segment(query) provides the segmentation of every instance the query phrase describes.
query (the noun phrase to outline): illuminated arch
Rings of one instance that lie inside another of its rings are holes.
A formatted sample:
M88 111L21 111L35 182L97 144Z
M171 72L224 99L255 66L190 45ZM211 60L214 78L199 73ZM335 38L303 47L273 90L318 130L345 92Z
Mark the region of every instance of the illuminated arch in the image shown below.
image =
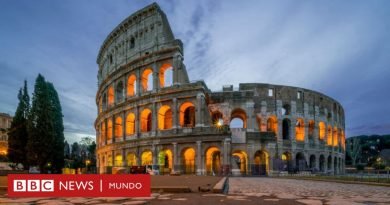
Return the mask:
M166 149L159 151L158 159L158 163L161 169L162 168L169 168L171 171L172 169L173 156L171 150L167 149Z
M152 152L150 151L144 151L141 156L141 165L152 165L153 161Z
M252 172L253 175L266 175L268 174L269 166L269 156L267 152L260 150L258 150L254 155L254 166Z
M152 114L150 109L144 109L141 113L141 132L150 132L152 129Z
M115 155L115 164L113 165L118 166L122 166L123 158L122 160L122 155L118 153L118 154Z
M276 116L270 116L267 121L267 130L268 132L272 132L276 135L278 132L278 125Z
M160 130L171 129L172 127L172 111L170 107L166 105L164 105L159 109L158 116L158 127Z
M173 67L169 64L163 64L160 69L159 75L160 87L167 87L172 86L173 82Z
M282 125L282 134L283 140L290 140L290 131L291 123L290 119L286 118L284 120L283 118Z
M309 139L313 139L314 137L315 124L314 120L310 120L308 126L308 135Z
M217 126L215 127L219 127L223 125L224 125L223 117L222 113L218 111L214 111L212 114L212 125Z
M107 160L107 166L113 166L112 157L111 155L108 155Z
M106 130L106 126L105 122L102 122L101 125L101 142L105 142L106 138L106 132L107 134Z
M108 90L108 105L110 106L114 104L114 90L113 86L110 86Z
M117 83L115 90L116 102L122 102L124 98L124 86L122 81L121 81Z
M325 123L321 121L320 123L319 121L319 138L320 140L324 140L325 139L326 129Z
M195 106L190 102L184 102L180 107L180 126L183 127L195 127Z
M247 117L246 113L243 109L239 108L237 108L233 110L231 114L230 128L246 128L247 126Z
M133 74L129 76L127 82L127 96L134 96L136 93L136 87L137 83L136 80L136 76Z
M334 127L333 132L333 146L338 146L338 131L337 127Z
M187 148L183 150L182 155L182 163L184 167L183 168L183 172L187 174L191 174L195 173L195 150L192 148Z
M133 153L128 153L126 157L127 162L127 166L137 166L137 158L135 154Z
M135 133L135 114L133 113L129 113L126 118L126 135L131 135Z
M118 138L122 137L123 132L122 123L122 119L121 117L117 117L115 120L115 137Z
M332 141L333 143L332 138L332 128L329 124L327 131L327 144L328 146L332 146Z
M151 68L148 68L144 70L142 74L142 85L143 91L151 91L153 88L153 72Z
M113 124L111 119L109 119L107 125L107 140L111 140L112 138L112 133L113 125L111 124Z
M106 93L104 93L102 99L102 110L106 110L107 108L107 97Z
M282 167L283 165L282 170L285 171L292 171L293 166L292 165L292 156L290 152L284 152L281 157L282 161Z
M247 174L248 168L248 158L246 152L241 150L237 150L233 152L232 157L233 160L231 161L234 163L232 168L233 170L235 166L239 169L241 174L243 175Z
M304 122L302 118L298 118L296 124L295 128L296 138L297 141L304 141L305 137Z
M296 169L298 169L298 171L302 171L306 170L307 164L306 159L303 153L299 152L296 155Z
M221 172L221 153L219 149L219 148L212 146L214 147L209 147L206 151L206 173L212 175L219 175Z

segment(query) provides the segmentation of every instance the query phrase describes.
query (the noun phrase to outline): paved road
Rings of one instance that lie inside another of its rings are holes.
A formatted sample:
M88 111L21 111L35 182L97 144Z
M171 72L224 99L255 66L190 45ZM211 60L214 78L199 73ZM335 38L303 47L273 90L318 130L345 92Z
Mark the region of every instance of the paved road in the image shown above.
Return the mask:
M318 204L333 204L337 205L348 204L390 204L390 187L376 186L356 184L348 184L329 182L288 179L268 178L229 178L229 194L233 195L256 196L262 198L270 197L276 199L287 199L294 200L301 203L313 205Z

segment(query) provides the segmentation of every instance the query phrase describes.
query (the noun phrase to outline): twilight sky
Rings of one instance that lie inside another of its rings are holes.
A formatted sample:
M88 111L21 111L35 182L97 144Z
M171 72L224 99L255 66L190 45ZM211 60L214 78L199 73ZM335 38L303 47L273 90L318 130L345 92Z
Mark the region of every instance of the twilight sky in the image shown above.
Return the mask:
M390 134L390 1L383 0L365 1L319 1L290 0L278 1L204 1L167 1L157 1L167 15L176 38L180 39L184 42L185 61L191 81L203 79L211 90L220 90L225 83L237 86L241 82L258 82L297 86L315 90L332 97L342 104L346 112L346 131L347 137L362 134ZM97 90L97 66L96 59L100 46L112 29L128 16L153 1L107 0L69 0L65 1L55 0L1 0L0 8L0 111L14 115L17 104L17 93L24 79L28 80L30 93L32 92L36 76L40 73L53 83L59 93L64 115L65 135L69 142L78 141L81 136L95 136L93 125L97 112L94 98Z

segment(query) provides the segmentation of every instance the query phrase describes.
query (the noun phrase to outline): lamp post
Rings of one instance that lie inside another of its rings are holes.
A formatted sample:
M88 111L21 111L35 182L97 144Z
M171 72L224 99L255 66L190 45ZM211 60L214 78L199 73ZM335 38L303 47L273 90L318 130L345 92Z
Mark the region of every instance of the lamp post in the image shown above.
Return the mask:
M86 166L86 172L88 172L88 166L91 162L88 158L85 162Z

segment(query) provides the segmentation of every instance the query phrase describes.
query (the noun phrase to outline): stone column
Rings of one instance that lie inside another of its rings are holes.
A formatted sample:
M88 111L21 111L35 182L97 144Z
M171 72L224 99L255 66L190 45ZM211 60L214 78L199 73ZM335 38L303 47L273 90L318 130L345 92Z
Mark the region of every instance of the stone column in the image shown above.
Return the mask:
M136 96L141 96L141 90L142 78L140 69L137 69L136 72Z
M197 146L196 155L196 159L197 175L202 175L204 172L202 165L202 142L200 141L196 141Z
M182 59L181 60L181 55L178 53L176 53L173 58L173 71L172 69L173 73L173 85L181 84L179 82L179 73L178 73L180 68Z
M247 131L254 131L255 118L256 118L254 111L254 102L248 102L246 103L247 115L248 115L247 118L248 118L247 121Z
M112 138L111 140L113 144L114 142L115 144L115 117L114 114L111 118L112 122L112 129L110 130Z
M111 150L111 157L112 163L112 167L116 166L115 163L115 151L113 150Z
M153 69L153 92L157 92L157 91L159 88L159 70L156 63L153 63L152 67Z
M137 106L139 105L135 106L135 130L136 138L139 138L140 134L139 136L140 130L140 119L139 106Z
M248 153L248 165L249 163L248 170L248 174L249 176L252 175L252 168L254 164L254 146L253 144L249 144L247 145Z
M157 148L155 144L153 144L152 147L152 162L153 166L156 165L157 165L157 159L158 157Z
M177 142L174 142L172 143L173 147L173 167L172 165L173 169L173 173L177 171L178 170L179 170L178 156L177 149Z
M202 94L198 94L196 98L197 98L196 109L196 115L195 119L196 123L195 124L196 127L200 127L203 126L203 118L202 114L203 106L202 99L203 101Z
M151 135L154 136L156 135L158 125L157 122L158 124L157 115L157 107L156 102L153 102L152 107L152 130Z
M178 128L178 111L177 102L177 98L173 98L172 101L172 111L173 117L172 121L173 119L173 124L172 128L174 129Z
M122 166L125 167L127 166L126 154L126 150L124 147L122 150Z
M107 135L108 131L107 126L107 120L105 119L103 123L104 123L105 128L104 135L104 140L103 138L104 142L103 140L105 146L106 144L107 146Z
M127 140L126 139L126 118L125 111L123 111L122 116L122 133L123 141Z

